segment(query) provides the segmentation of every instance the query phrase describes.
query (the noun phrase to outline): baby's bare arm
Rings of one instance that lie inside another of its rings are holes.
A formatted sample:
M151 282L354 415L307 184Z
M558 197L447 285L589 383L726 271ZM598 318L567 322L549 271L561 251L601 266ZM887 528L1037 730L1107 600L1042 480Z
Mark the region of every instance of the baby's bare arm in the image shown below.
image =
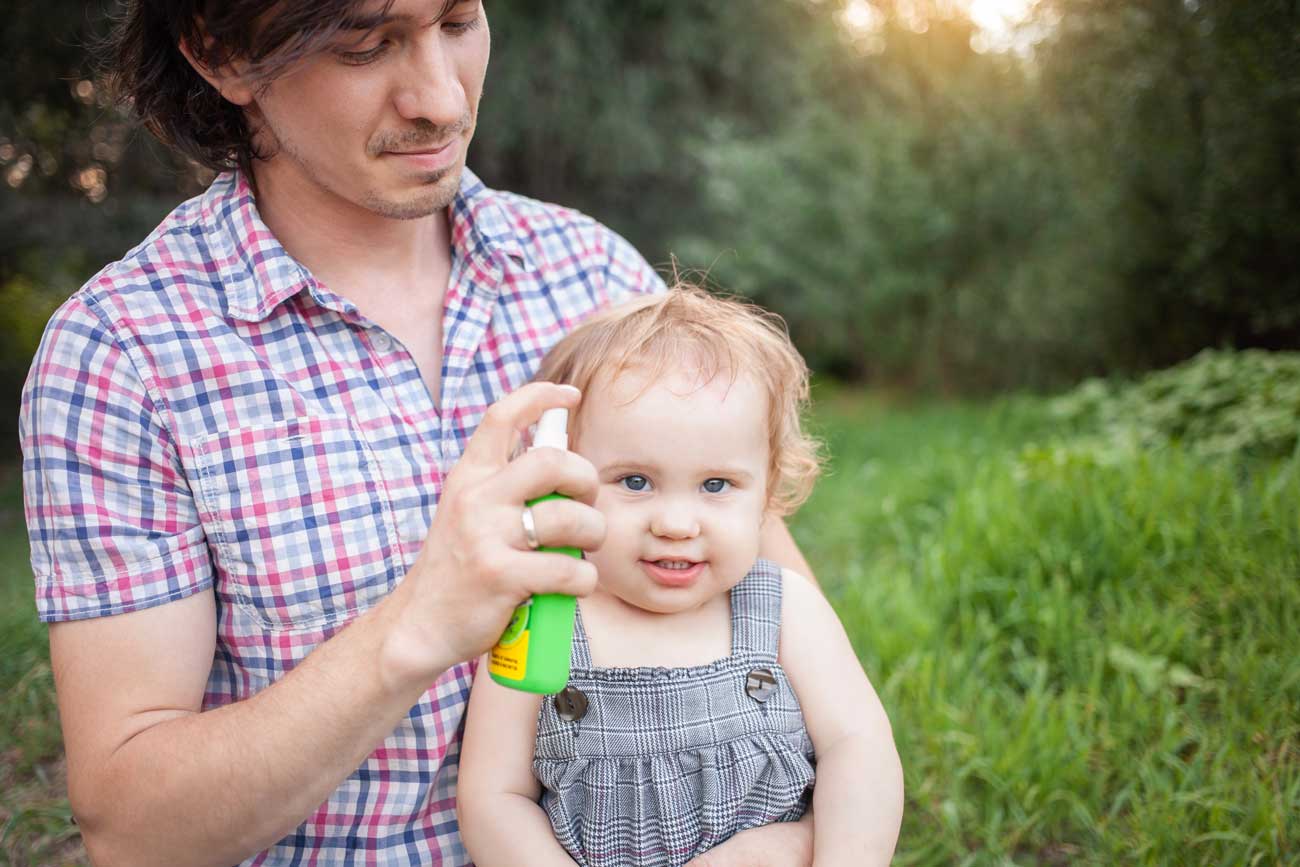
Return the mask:
M468 707L458 783L458 816L462 839L478 867L521 864L568 867L574 863L556 839L547 816L538 803L541 788L531 771L540 696L504 688L490 679L486 657L479 666Z
M815 826L813 865L859 865L888 864L895 848L903 811L903 776L889 721L880 701L860 665L840 621L825 598L809 580L788 570L784 572L783 615L779 658L799 699L817 757L817 775L814 792Z

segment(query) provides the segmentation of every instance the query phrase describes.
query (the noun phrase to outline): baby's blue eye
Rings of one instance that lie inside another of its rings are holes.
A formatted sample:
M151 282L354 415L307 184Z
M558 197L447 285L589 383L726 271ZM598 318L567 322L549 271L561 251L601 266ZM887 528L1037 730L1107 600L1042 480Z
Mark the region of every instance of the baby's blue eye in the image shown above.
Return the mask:
M730 482L724 479L718 478L713 478L705 481L702 486L705 491L709 493L720 493L730 487Z
M641 475L633 474L622 478L619 481L625 488L631 491L643 491L648 487L649 483L648 479Z

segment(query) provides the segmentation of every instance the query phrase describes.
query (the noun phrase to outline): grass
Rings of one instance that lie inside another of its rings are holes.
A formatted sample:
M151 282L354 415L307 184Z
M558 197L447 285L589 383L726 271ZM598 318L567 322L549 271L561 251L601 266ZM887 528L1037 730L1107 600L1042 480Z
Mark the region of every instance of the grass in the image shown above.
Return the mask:
M1300 509L1300 456L1266 463L1202 458L1176 448L1142 451L1062 429L1036 401L900 407L860 393L821 389L817 422L835 460L810 502L793 521L794 533L842 616L889 711L905 767L908 799L898 864L1300 864ZM62 791L57 723L43 629L34 618L16 472L0 475L0 687L0 856L15 864L82 863Z
M0 465L0 863L17 866L87 864L67 802L61 743L45 627L35 617L33 589L22 511L19 468Z
M1037 401L1007 401L984 407L941 406L895 410L854 394L826 394L818 418L836 461L794 525L795 536L818 571L890 713L906 773L907 811L897 861L901 864L1300 864L1300 516L1300 457L1264 463L1201 459L1174 447L1145 452L1058 429Z

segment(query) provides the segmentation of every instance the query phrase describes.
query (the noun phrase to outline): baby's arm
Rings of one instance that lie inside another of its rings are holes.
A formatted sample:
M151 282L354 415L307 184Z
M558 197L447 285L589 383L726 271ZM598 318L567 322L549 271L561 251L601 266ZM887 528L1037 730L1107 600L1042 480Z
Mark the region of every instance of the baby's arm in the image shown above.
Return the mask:
M556 839L547 816L537 801L542 790L531 770L541 696L504 688L490 679L486 657L479 664L468 707L458 783L458 817L462 838L474 862L481 867L497 865L562 865L572 867L574 862Z
M841 623L824 596L804 577L787 569L783 573L783 611L779 658L798 696L817 759L814 799L814 866L888 864L895 847L903 811L903 775L887 715L858 661Z

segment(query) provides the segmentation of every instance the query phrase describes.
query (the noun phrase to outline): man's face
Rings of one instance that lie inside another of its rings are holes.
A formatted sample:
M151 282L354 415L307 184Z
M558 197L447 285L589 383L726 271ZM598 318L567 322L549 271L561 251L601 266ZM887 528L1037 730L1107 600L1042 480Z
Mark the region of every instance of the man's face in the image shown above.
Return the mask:
M379 2L363 3L361 17L374 12L377 27L341 33L327 49L302 61L257 93L247 110L262 151L271 153L270 161L256 165L260 183L267 172L276 185L308 185L383 216L401 219L422 218L447 207L455 196L475 125L490 49L488 23L480 0L460 0L438 19L444 0L397 0L383 16Z

